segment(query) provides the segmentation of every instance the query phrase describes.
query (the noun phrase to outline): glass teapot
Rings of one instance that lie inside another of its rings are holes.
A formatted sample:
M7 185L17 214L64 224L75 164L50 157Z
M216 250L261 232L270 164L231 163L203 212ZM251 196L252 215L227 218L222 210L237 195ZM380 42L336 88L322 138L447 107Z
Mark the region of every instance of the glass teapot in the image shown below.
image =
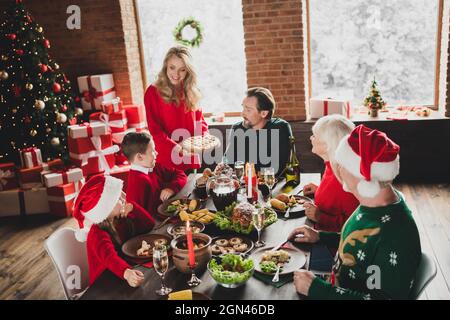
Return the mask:
M206 187L208 193L212 198L215 206L219 211L224 210L228 206L237 201L237 196L239 189L239 182L236 180L225 174L221 174L221 175L217 177L213 177L209 178Z

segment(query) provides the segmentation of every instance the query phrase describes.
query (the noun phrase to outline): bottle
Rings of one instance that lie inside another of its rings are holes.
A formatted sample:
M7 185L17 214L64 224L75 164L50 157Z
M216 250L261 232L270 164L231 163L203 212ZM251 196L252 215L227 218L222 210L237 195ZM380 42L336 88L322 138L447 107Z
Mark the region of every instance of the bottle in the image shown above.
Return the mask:
M284 175L286 182L286 187L289 188L295 188L300 182L300 163L296 155L295 140L294 135L289 138L290 142L290 158L284 170Z
M246 197L248 202L253 204L253 203L257 203L258 199L257 177L255 167L253 163L247 163L245 169L245 176L244 180L246 185Z

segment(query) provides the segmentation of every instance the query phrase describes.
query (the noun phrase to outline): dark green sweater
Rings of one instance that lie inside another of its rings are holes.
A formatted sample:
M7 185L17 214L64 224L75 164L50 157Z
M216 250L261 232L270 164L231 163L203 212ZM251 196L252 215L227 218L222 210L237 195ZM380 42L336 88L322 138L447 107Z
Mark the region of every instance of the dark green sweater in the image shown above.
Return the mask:
M264 128L257 130L244 128L242 121L233 125L227 143L226 158L229 164L232 165L239 160L246 162L254 162L257 171L262 167L275 167L277 175L283 171L289 159L290 151L289 138L292 134L292 130L290 124L284 120L279 118L273 118L267 122ZM278 161L274 160L276 156Z
M405 202L402 194L396 191L401 201L384 207L372 208L363 206L359 206L345 224L340 235L335 233L320 232L320 243L339 248L333 269L336 281L335 285L318 278L314 280L309 290L308 297L312 299L408 299L421 257L421 248L418 230L410 211ZM375 279L378 274L380 282Z

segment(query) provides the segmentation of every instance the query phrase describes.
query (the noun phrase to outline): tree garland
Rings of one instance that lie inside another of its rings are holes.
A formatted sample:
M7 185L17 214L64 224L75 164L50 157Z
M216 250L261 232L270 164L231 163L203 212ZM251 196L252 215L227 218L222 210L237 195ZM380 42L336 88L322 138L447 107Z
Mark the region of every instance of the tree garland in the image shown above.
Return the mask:
M202 33L203 29L199 22L194 19L195 18L189 17L189 18L181 20L173 32L176 41L184 45L194 47L199 47L199 46L203 40L203 36ZM183 38L182 34L183 30L186 26L189 26L197 31L197 36L190 40L183 39Z

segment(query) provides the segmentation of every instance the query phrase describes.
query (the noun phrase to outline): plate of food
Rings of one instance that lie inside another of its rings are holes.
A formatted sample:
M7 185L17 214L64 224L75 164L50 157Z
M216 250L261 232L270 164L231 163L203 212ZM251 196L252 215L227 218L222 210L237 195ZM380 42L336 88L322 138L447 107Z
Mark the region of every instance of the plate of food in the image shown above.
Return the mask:
M122 245L122 252L129 257L136 259L152 259L153 251L153 247L160 245L165 245L170 251L170 241L172 240L169 236L161 234L143 234L130 239Z
M219 236L212 239L212 245L211 247L213 255L219 255L229 253L240 253L244 254L251 251L253 249L254 245L253 241L246 237L233 235L226 235L222 236Z
M167 229L167 233L174 237L177 237L181 235L185 235L186 233L186 222L182 221L174 225L169 226ZM190 224L191 229L193 233L200 233L205 229L205 225L203 223L195 221L191 221Z
M255 263L255 270L260 273L271 275L275 274L277 270L277 266L280 266L280 275L290 274L297 270L301 269L306 263L306 257L304 253L300 251L290 248L281 248L275 251L272 251L273 247L265 248L255 251L251 256Z
M280 193L274 198L270 200L270 204L272 209L278 213L276 214L285 214L286 210L290 209L289 213L290 213L291 217L295 217L304 216L305 207L302 205L307 202L313 202L313 200L305 196L295 195L289 195L285 193Z
M210 150L220 146L220 140L216 137L212 135L208 134L206 134L202 136L193 136L186 139L181 142L181 147L185 150L191 153L202 153L202 152Z
M212 257L207 266L209 273L214 280L220 285L227 288L236 288L247 282L252 276L255 268L254 261L250 258L244 258L242 255L229 253L219 256Z
M238 204L234 203L227 207L222 211L217 211L214 221L215 225L221 230L228 230L243 234L249 234L253 231L254 227L252 223L252 214L255 209L255 207L247 202L243 202ZM278 220L276 212L270 208L264 208L265 216L264 228L272 224Z
M168 217L171 216L176 216L182 212L191 213L199 210L203 208L204 204L202 202L195 199L191 199L184 197L172 199L167 200L160 205L157 210L160 215Z

